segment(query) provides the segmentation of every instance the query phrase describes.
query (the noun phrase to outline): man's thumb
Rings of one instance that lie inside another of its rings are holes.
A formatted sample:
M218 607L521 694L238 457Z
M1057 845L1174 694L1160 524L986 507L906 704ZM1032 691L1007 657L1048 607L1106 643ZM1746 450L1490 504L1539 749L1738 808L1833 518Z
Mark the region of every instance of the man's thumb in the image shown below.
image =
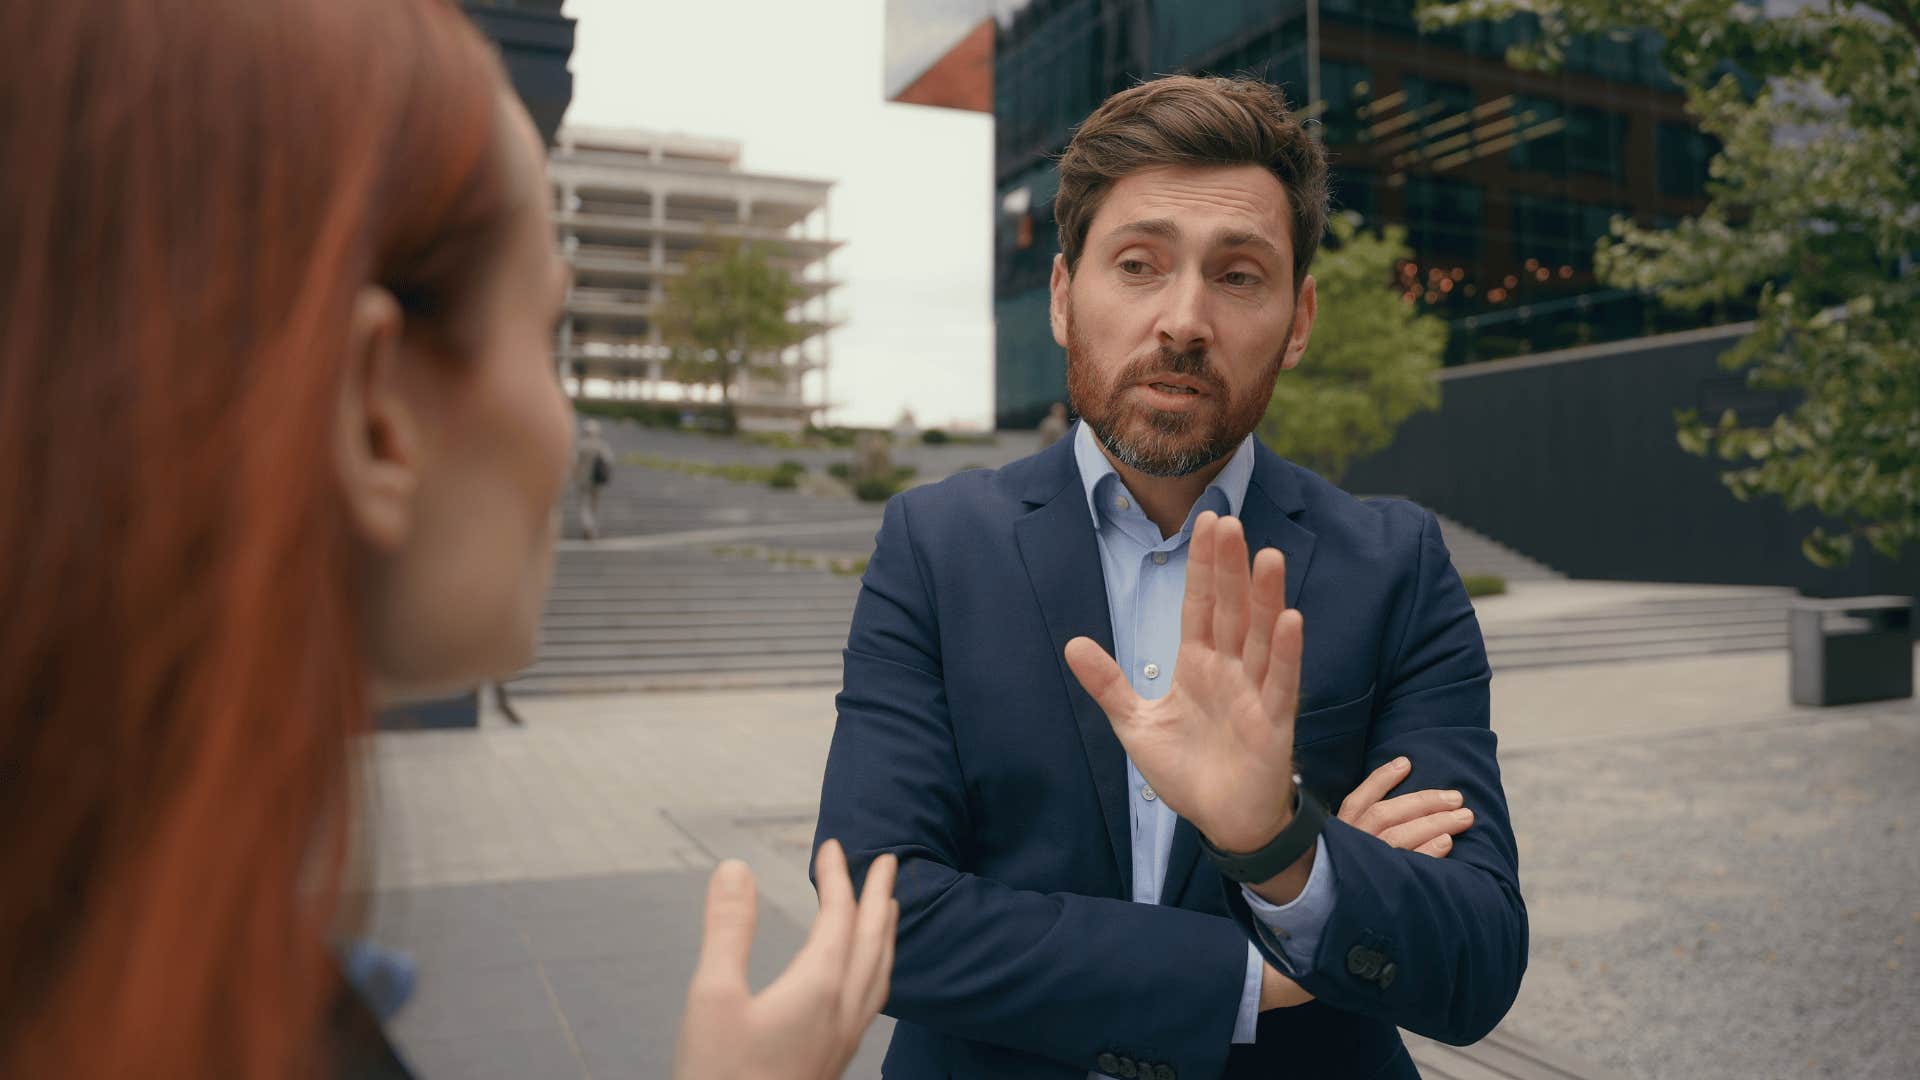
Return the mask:
M1082 686L1101 708L1110 721L1126 719L1136 696L1117 663L1099 644L1087 637L1079 637L1070 641L1065 648L1065 658L1069 667Z
M756 894L753 876L746 864L736 859L722 862L710 878L706 905L704 934L696 975L698 980L745 984L756 919Z

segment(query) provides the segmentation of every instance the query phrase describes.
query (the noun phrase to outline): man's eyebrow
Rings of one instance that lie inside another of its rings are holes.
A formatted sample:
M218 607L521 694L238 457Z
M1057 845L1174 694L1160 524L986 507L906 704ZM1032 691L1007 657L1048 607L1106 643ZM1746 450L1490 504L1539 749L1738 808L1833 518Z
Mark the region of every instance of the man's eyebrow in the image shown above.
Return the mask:
M1229 248L1252 248L1266 255L1276 262L1284 261L1282 254L1275 244L1262 235L1256 233L1243 231L1223 231L1215 234L1215 246Z
M1157 218L1137 220L1118 227L1115 231L1116 235L1125 234L1144 235L1169 240L1178 240L1181 232L1177 224L1170 219Z
M1274 243L1259 233L1243 230L1226 229L1215 233L1212 245L1219 248L1253 248L1277 262L1285 261L1282 253ZM1117 227L1114 231L1115 236L1139 235L1174 241L1179 240L1182 234L1180 228L1173 220L1165 218L1137 220Z

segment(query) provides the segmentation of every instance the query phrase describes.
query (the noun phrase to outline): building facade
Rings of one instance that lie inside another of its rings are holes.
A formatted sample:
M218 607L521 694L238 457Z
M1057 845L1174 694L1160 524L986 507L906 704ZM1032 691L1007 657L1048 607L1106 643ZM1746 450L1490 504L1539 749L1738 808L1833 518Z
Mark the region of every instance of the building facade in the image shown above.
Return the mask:
M737 419L744 428L801 430L827 404L828 332L839 322L832 314L829 257L842 243L832 238L827 204L831 182L746 172L740 165L741 146L736 142L633 130L568 127L562 127L548 165L561 244L575 274L557 344L563 377L574 394L660 404L708 405L719 402L718 388L680 381L659 324L667 282L685 271L690 255L721 242L747 242L762 250L799 285L803 302L789 314L804 335L804 341L739 373L730 389Z
M1681 91L1661 67L1659 41L1649 35L1577 42L1561 71L1540 74L1508 66L1506 49L1533 39L1536 26L1525 17L1438 33L1417 30L1413 0L977 0L973 14L993 22L996 213L994 276L996 323L996 424L1029 427L1065 394L1064 361L1047 322L1047 282L1057 243L1052 205L1058 183L1054 163L1076 125L1106 97L1157 73L1253 75L1279 86L1298 112L1315 120L1331 158L1335 209L1359 214L1367 226L1404 226L1412 252L1396 283L1411 302L1450 321L1449 365L1677 329L1675 318L1641 296L1600 286L1593 276L1593 249L1617 214L1657 226L1702 209L1711 144L1687 119ZM927 102L928 87L952 84L956 65L939 56L922 73L889 69L890 84L913 88L918 101L964 107L964 99ZM888 20L909 23L920 7L960 27L953 0L896 0Z
M576 20L562 14L563 0L469 0L461 5L475 25L499 47L502 63L517 93L547 144L552 145L571 99L572 78L568 65L574 42Z

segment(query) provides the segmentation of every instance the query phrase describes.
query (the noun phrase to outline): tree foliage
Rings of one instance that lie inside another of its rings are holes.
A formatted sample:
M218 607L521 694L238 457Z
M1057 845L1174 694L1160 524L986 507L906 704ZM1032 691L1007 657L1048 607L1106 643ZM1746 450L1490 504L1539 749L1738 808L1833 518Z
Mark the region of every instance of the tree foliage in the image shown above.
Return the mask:
M1734 415L1677 414L1681 446L1737 464L1722 477L1737 497L1768 495L1839 521L1838 530L1816 529L1802 544L1809 559L1824 566L1843 562L1862 539L1890 557L1920 538L1920 268L1920 3L1910 0L1763 5L1721 0L1469 0L1422 9L1431 27L1527 13L1539 20L1541 38L1508 56L1518 66L1553 68L1574 36L1646 28L1662 36L1666 67L1686 90L1689 111L1722 148L1711 163L1707 209L1667 230L1644 229L1618 218L1596 253L1597 272L1610 284L1648 291L1676 308L1757 294L1756 328L1723 358L1728 367L1747 369L1751 386L1784 392L1798 402L1769 424L1747 424Z
M1336 215L1330 222L1330 235L1313 264L1319 299L1318 315L1304 361L1294 370L1282 373L1259 429L1262 439L1278 453L1337 481L1354 459L1387 447L1400 424L1415 412L1439 405L1439 387L1433 377L1446 343L1446 324L1437 317L1421 314L1390 285L1396 265L1410 256L1403 228L1390 227L1383 233L1361 231L1355 215Z
M740 371L779 365L779 351L804 339L805 331L789 319L788 313L802 298L802 290L787 271L773 264L767 252L757 245L728 241L710 245L690 256L684 273L669 280L659 319L664 340L674 348L673 376L681 381L720 387L723 408L732 416L732 389Z

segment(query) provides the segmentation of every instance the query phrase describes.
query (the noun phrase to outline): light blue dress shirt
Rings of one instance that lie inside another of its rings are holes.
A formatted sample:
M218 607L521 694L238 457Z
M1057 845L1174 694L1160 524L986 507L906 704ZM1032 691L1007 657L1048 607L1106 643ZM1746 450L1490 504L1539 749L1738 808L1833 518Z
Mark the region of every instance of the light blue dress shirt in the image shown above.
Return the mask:
M1139 696L1152 700L1164 696L1175 677L1188 546L1195 519L1206 509L1225 516L1239 516L1253 470L1253 444L1251 436L1238 448L1200 498L1177 533L1166 538L1142 510L1084 422L1076 425L1074 452L1096 530L1114 636L1115 658ZM1306 886L1299 898L1279 907L1242 888L1255 915L1273 934L1289 975L1309 968L1334 902L1333 871L1322 839ZM1159 800L1129 757L1128 768L1133 902L1158 904L1169 860L1177 816ZM1232 1042L1254 1042L1264 961L1250 942L1245 976Z

